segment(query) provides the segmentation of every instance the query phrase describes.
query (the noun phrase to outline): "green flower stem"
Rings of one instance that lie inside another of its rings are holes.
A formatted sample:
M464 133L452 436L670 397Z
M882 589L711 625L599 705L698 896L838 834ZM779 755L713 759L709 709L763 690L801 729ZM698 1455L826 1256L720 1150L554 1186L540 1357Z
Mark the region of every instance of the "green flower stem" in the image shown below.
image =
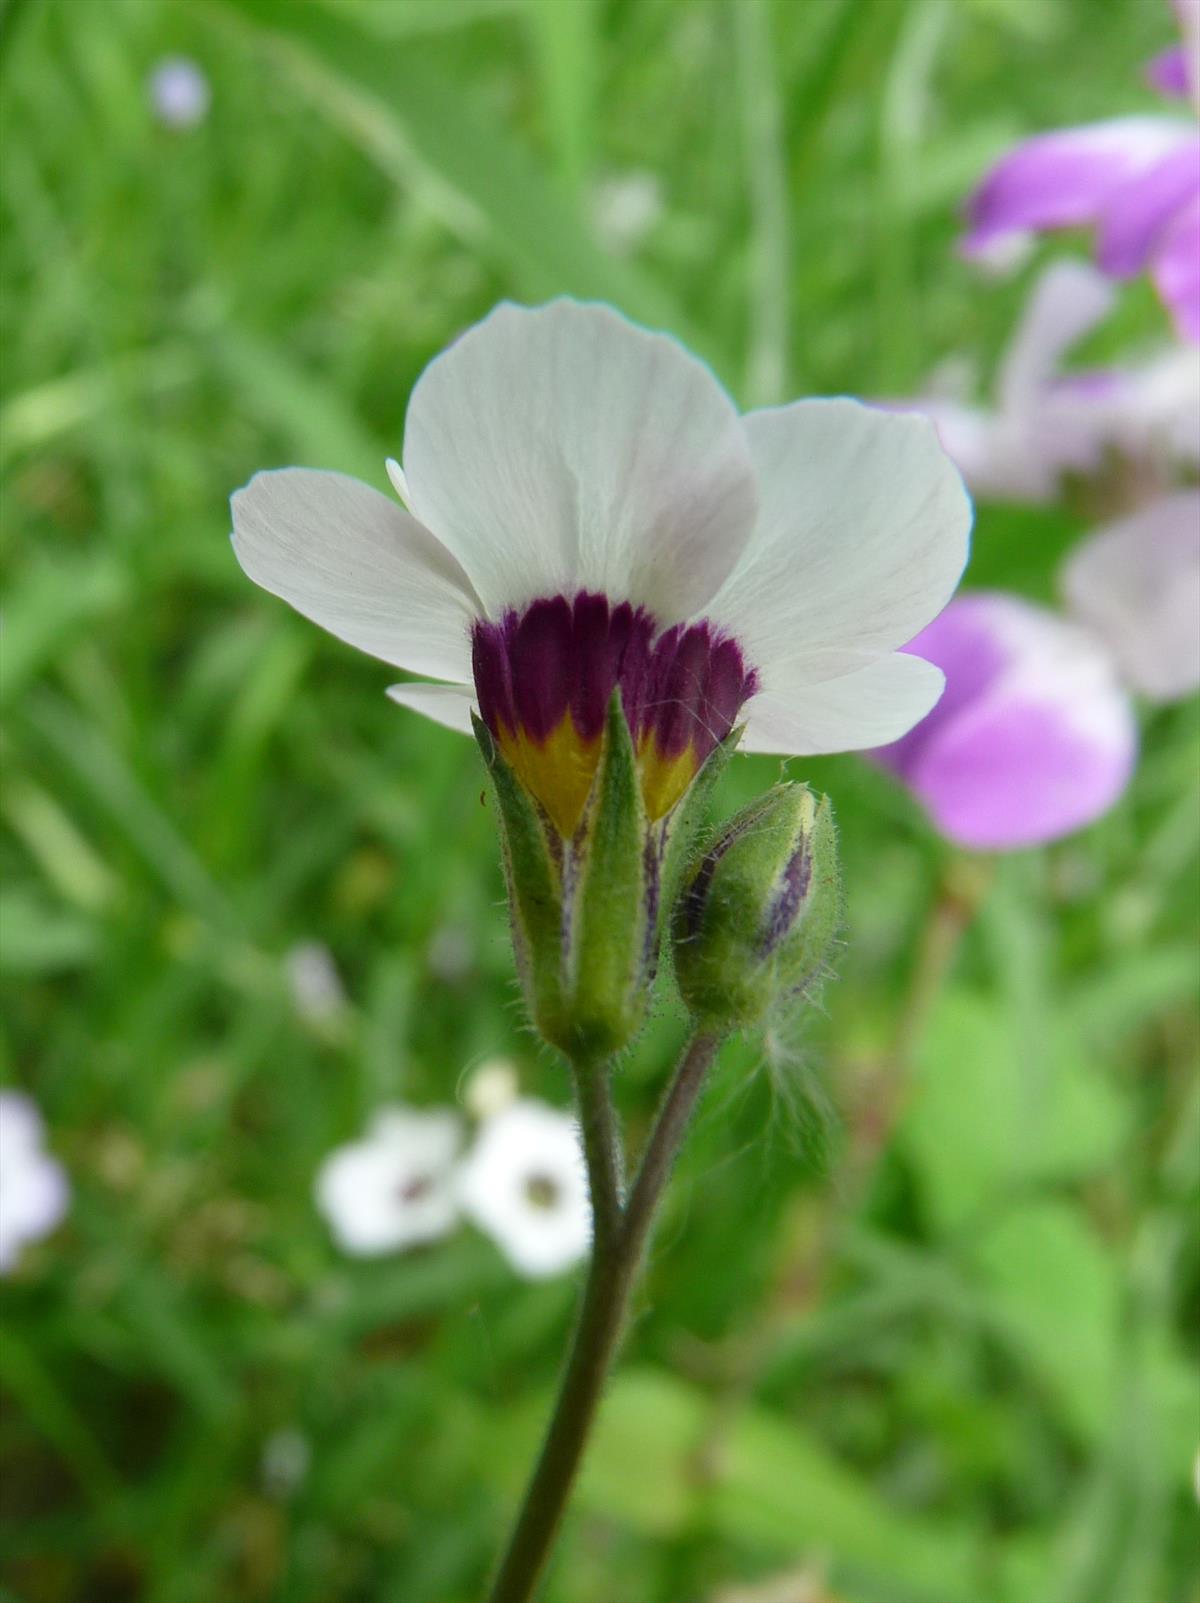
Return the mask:
M592 1206L594 1243L596 1251L606 1251L615 1246L622 1222L623 1165L610 1088L610 1069L607 1063L578 1063L574 1067L575 1089Z
M489 1603L531 1603L546 1565L624 1327L630 1295L645 1248L654 1212L720 1040L715 1033L697 1033L690 1041L678 1065L651 1134L627 1205L621 1206L618 1152L607 1071L599 1065L577 1065L575 1078L594 1215L593 1249L574 1338L548 1431L505 1554L489 1596Z

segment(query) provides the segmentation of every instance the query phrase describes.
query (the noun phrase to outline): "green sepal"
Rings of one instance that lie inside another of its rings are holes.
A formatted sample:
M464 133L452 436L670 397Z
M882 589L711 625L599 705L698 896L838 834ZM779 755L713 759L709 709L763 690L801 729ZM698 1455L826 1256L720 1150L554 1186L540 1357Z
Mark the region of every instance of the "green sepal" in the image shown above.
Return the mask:
M600 1060L627 1044L643 1019L647 997L651 951L651 922L657 915L656 861L649 848L649 831L634 749L619 690L614 692L609 702L599 762L581 828L567 847L566 956L570 1050L578 1057Z
M473 730L490 777L500 817L502 846L516 961L536 1027L549 1040L560 1026L563 1012L563 930L562 873L553 845L554 833L546 817L514 773L483 722L472 712Z

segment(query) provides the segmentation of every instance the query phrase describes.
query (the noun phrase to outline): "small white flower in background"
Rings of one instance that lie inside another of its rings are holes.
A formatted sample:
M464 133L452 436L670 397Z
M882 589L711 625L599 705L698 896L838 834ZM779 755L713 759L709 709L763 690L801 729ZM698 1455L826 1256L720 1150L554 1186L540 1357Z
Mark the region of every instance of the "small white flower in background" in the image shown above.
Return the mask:
M295 944L285 955L284 968L294 1006L301 1018L311 1023L325 1023L338 1016L345 1008L346 996L332 953L323 943L312 941Z
M500 1113L517 1099L519 1086L516 1068L509 1059L487 1059L472 1070L467 1080L463 1100L468 1112L477 1120L483 1121Z
M13 1090L0 1090L0 1274L13 1269L24 1245L50 1233L64 1217L69 1199L69 1186L63 1167L45 1151L43 1122L31 1098Z
M658 222L665 210L661 182L656 173L646 170L634 170L610 176L599 181L593 193L592 212L594 225L603 243L616 254L629 254L637 248Z
M311 1463L312 1453L308 1439L296 1428L283 1428L274 1432L265 1442L261 1460L261 1474L264 1487L270 1496L280 1499L290 1496L304 1480Z
M437 1239L451 1230L459 1218L454 1183L454 1163L461 1145L462 1129L458 1116L448 1109L420 1110L397 1106L380 1110L363 1139L335 1149L320 1167L315 1186L316 1202L340 1247L349 1254L366 1256L386 1253Z
M484 1122L459 1171L459 1193L463 1210L500 1248L516 1270L532 1280L549 1277L569 1269L589 1252L591 1237L591 1209L577 1123L572 1117L534 1099L520 1099Z
M182 56L169 56L158 62L149 76L149 90L152 106L159 121L168 128L186 130L197 126L207 115L211 101L211 89L206 75L193 59Z

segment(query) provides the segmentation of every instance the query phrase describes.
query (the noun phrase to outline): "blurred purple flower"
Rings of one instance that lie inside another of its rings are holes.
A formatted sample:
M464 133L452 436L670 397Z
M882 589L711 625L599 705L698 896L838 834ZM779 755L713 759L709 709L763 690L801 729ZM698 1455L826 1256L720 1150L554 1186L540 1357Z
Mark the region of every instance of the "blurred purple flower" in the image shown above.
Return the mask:
M941 702L912 732L874 755L918 796L943 835L970 849L1003 850L1035 845L1073 831L1104 813L1122 793L1133 771L1138 737L1130 699L1118 682L1111 658L1089 633L1046 609L1002 593L978 592L956 598L906 649L941 667L948 681Z
M1022 143L993 167L967 204L969 230L963 248L967 255L990 254L1004 237L1072 226L1093 226L1097 233L1097 262L1110 277L1127 280L1148 269L1182 336L1200 343L1200 131L1194 122L1162 117L1126 117L1040 135ZM1200 30L1200 0L1178 0L1177 9L1185 40L1179 52L1152 62L1152 80L1172 94L1184 88L1196 99L1200 84L1196 53Z
M947 684L940 704L904 738L872 754L915 792L944 836L970 849L1003 850L1040 844L1070 833L1102 815L1122 794L1136 764L1137 738L1130 688L1162 703L1182 698L1200 686L1200 490L1189 490L1163 497L1132 516L1098 530L1078 545L1064 566L1062 578L1069 618L1004 593L978 592L959 597L905 649L941 667Z
M14 1268L23 1246L50 1233L64 1217L69 1198L69 1187L63 1167L43 1149L43 1122L31 1098L14 1090L0 1090L0 1275Z
M158 120L168 128L182 130L193 128L203 121L208 112L211 100L211 89L206 75L193 59L182 56L170 56L160 60L151 72L148 85L151 103Z

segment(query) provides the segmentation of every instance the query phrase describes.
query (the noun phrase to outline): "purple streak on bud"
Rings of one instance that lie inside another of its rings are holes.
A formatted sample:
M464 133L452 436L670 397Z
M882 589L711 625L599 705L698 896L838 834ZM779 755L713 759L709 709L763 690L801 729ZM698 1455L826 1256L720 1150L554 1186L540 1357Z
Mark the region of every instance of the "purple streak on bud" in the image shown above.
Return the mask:
M813 865L811 841L806 837L789 860L783 872L780 891L768 913L760 954L765 958L770 956L792 929L811 882Z

